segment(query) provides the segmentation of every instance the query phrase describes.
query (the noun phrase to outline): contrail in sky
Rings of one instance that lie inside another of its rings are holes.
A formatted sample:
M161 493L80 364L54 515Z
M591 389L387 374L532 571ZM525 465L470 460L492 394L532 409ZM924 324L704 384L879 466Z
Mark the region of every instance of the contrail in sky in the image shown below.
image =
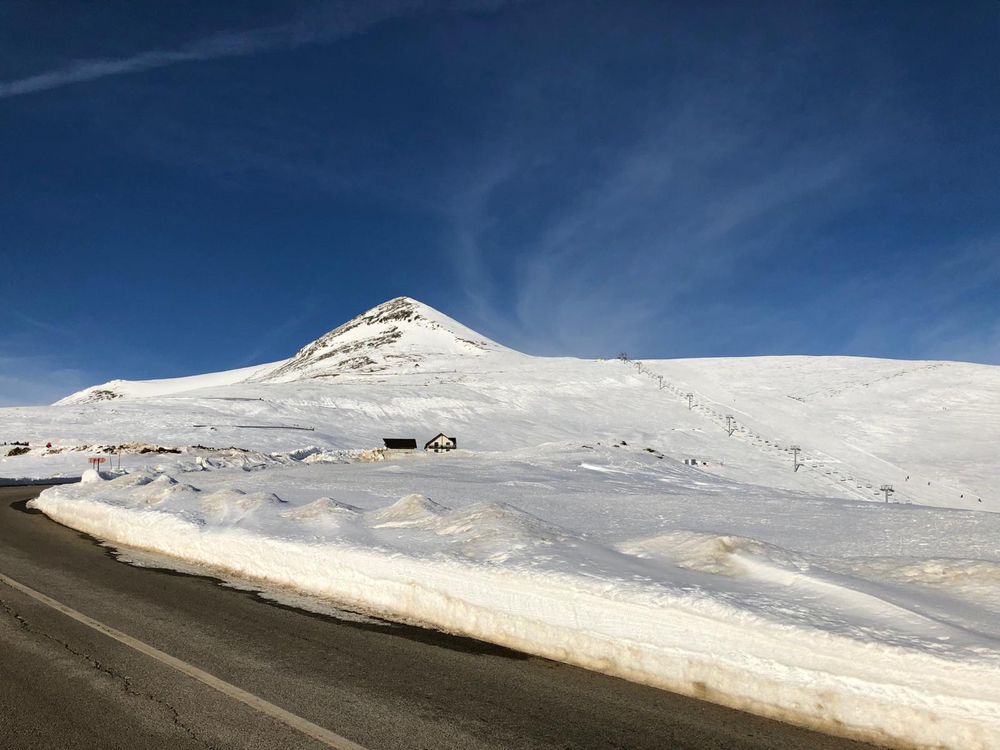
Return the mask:
M242 56L275 49L292 49L306 45L348 38L362 33L383 21L436 11L488 11L498 9L507 3L500 0L455 0L451 2L435 2L431 0L366 0L356 3L342 2L324 6L316 12L286 24L240 31L223 32L196 40L177 48L148 50L123 58L96 58L78 59L63 67L20 79L0 82L0 100L112 76L139 72L187 62Z

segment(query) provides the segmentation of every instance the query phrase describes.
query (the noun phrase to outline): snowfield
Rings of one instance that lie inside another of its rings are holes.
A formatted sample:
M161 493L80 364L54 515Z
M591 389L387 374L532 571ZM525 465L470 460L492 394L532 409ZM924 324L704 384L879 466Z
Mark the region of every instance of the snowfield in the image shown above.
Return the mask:
M534 358L503 348L420 303L401 297L364 314L279 363L232 373L139 384L116 381L72 395L55 406L0 410L1 440L31 440L29 454L0 459L0 476L79 475L96 449L126 444L122 474L87 472L82 483L48 489L32 504L56 520L124 548L147 550L273 591L292 590L365 613L429 625L835 733L900 747L1000 748L1000 471L994 450L1000 436L1000 368L955 363L800 357L632 362ZM459 452L386 454L376 450L383 437L416 437L421 444L440 431L458 437ZM878 487L893 484L890 504ZM152 445L180 451L152 453Z

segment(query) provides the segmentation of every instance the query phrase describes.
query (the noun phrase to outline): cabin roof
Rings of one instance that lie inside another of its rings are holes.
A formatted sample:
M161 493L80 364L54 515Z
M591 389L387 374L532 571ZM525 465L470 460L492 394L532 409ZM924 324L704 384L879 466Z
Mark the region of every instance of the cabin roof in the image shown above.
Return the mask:
M417 444L416 439L412 438L383 438L383 441L386 448L391 449L417 449Z

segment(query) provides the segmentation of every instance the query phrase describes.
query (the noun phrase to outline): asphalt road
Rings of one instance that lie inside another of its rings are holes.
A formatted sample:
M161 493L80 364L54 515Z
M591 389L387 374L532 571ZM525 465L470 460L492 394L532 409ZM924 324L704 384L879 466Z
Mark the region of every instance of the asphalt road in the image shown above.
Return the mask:
M472 748L790 749L827 750L868 747L483 643L407 626L345 621L268 603L253 594L227 588L210 579L136 567L116 561L93 540L22 507L40 488L0 488L0 574L183 662L371 750L395 748ZM329 748L285 723L97 630L0 580L0 734L4 748Z

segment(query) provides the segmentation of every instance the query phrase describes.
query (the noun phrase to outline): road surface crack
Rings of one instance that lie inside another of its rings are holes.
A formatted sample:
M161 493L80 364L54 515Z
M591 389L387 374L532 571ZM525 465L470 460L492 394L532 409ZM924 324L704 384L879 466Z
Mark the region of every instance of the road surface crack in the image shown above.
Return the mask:
M35 627L6 601L0 598L0 608L14 619L20 628L30 633L40 636L57 644L72 655L84 660L93 668L121 683L123 692L134 697L148 700L166 709L171 715L173 724L195 741L212 750L219 750L219 748L197 733L182 720L180 712L170 703L150 693L136 689L133 685L132 678L104 664L96 658L74 648L68 643L53 635Z

